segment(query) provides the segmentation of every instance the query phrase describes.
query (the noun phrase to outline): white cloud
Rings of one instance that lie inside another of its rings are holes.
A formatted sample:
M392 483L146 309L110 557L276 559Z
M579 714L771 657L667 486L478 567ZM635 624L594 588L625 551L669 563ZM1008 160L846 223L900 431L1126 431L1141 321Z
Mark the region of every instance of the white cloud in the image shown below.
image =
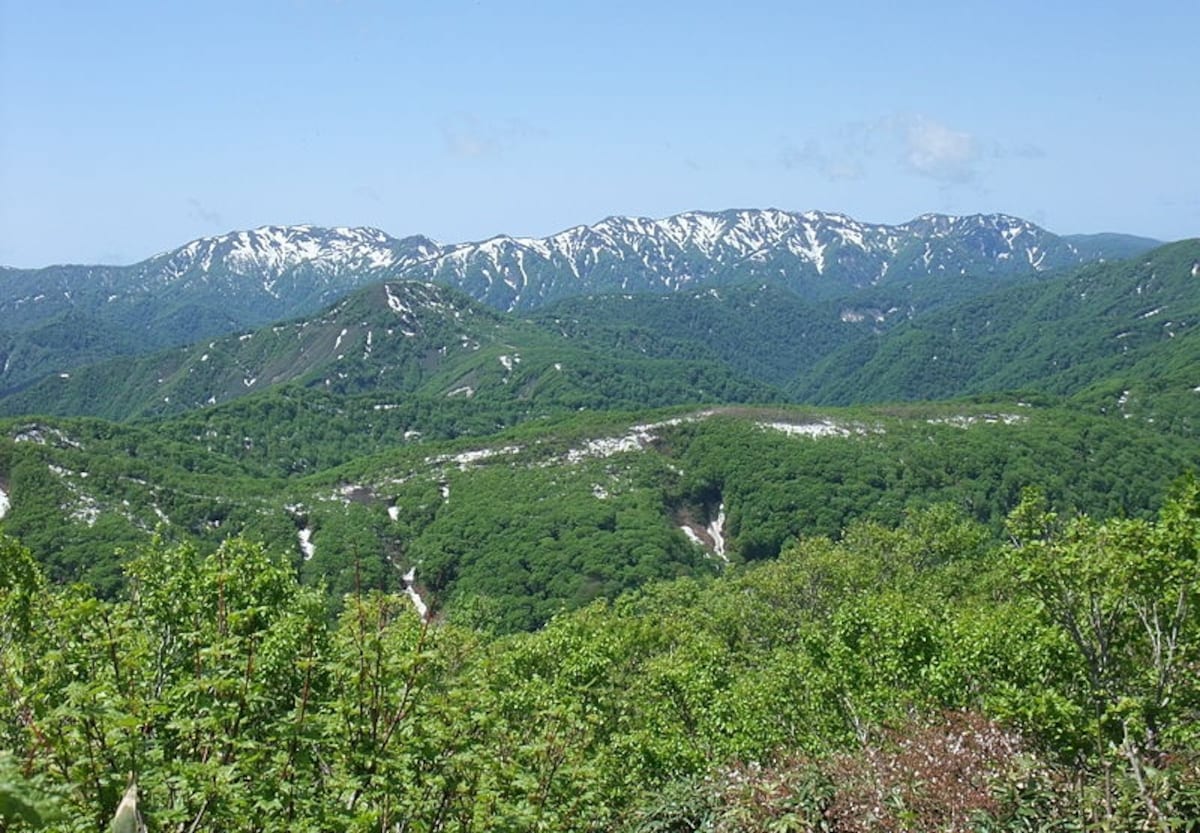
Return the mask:
M895 113L882 116L872 121L848 122L797 144L786 138L781 140L777 161L786 169L810 168L831 182L863 179L873 174L883 174L889 162L899 162L899 171L933 180L945 186L977 185L997 159L1036 159L1045 155L1036 145L1028 144L1010 148L922 113Z
M980 143L976 137L967 132L953 129L927 116L916 115L899 118L898 126L903 142L903 160L910 171L949 184L967 183L976 178L981 157Z
M441 132L446 148L451 155L463 158L476 158L487 155L496 149L495 142L488 138L478 119L468 114L459 114L443 119L441 126Z

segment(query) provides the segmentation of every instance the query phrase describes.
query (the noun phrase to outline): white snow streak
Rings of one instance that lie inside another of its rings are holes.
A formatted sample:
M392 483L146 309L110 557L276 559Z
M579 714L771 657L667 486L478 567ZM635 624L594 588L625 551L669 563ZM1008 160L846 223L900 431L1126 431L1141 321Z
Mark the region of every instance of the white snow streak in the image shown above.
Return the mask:
M723 535L726 516L724 503L720 503L717 517L707 526L706 530L713 542L714 553L719 557L728 563L728 557L726 551L725 540Z
M428 621L428 607L415 588L416 568L414 567L402 576L405 588L405 592L412 601L415 608L422 621Z
M657 437L657 431L662 428L699 420L711 416L714 411L705 411L694 416L675 418L651 424L633 425L625 436L592 439L585 442L582 446L568 450L564 459L569 464L575 464L589 458L606 458L618 453L645 450Z
M400 313L406 313L411 312L405 304L402 299L393 294L391 286L385 283L384 287L389 307L394 311Z
M865 433L865 429L857 428L852 432L849 428L830 422L822 421L813 423L799 424L781 422L759 423L760 427L768 428L788 434L812 437L826 437L830 436L843 437L849 436L853 433Z
M958 415L941 418L932 418L925 420L930 425L947 425L964 429L977 424L997 424L1010 425L1028 422L1027 416L1015 414L986 414L982 415Z
M299 545L306 561L311 559L315 553L315 546L312 542L313 529L307 527L298 531Z

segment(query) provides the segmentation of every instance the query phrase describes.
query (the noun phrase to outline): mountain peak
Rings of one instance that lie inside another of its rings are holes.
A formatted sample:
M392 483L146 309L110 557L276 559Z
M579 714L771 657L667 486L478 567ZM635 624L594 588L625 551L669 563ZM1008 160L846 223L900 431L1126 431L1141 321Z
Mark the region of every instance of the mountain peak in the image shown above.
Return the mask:
M261 270L274 277L301 264L310 264L333 269L345 266L367 264L377 268L393 264L397 260L395 239L378 229L369 227L339 227L329 228L306 225L283 226L269 225L248 230L234 231L221 235L194 240L176 250L162 254L155 259L166 259L166 269L179 275L197 268L207 271L220 264L239 275Z

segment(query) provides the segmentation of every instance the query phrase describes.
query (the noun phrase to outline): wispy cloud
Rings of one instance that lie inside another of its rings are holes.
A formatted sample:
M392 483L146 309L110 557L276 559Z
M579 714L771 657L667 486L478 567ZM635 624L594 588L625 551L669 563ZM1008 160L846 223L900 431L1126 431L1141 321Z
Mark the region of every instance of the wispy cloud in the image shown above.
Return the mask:
M500 155L520 142L541 135L541 131L518 119L510 119L499 122L490 122L470 113L456 113L441 119L440 130L445 148L450 155L463 159L475 159Z
M845 123L822 135L807 138L798 143L786 138L781 140L778 155L779 164L788 169L807 168L832 181L858 180L867 176L871 168L895 163L905 173L935 181L945 187L976 185L988 173L992 161L1002 159L1036 159L1046 156L1040 147L1029 143L1011 148L924 113L892 113L871 121Z
M453 156L464 158L477 158L496 151L496 145L486 134L485 130L477 118L468 114L458 114L442 120L441 133L447 151Z
M864 174L864 153L846 148L831 149L810 138L801 147L784 140L779 153L779 161L786 169L792 169L805 167L813 169L829 180L838 181L860 179Z
M807 138L802 144L796 145L785 139L782 143L779 160L785 168L808 167L833 182L862 179L866 174L867 161L877 153L881 139L886 138L885 119L872 122L855 121L841 124L824 136Z
M209 209L204 205L195 197L192 197L187 200L189 207L189 216L190 216L212 226L218 227L222 225L222 217L220 213Z
M1045 150L1034 144L1026 144L1007 150L1000 148L1000 155L1024 159L1040 159L1046 156Z
M378 190L371 185L364 184L354 187L353 192L356 196L364 198L372 202L377 203L381 202L382 198Z

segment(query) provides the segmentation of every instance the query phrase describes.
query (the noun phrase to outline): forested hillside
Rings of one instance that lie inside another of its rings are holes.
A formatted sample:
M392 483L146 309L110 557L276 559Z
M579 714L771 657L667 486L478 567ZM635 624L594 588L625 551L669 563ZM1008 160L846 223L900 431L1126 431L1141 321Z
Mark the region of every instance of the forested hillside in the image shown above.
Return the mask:
M995 295L983 295L910 320L877 338L862 338L829 355L808 377L798 376L793 392L798 398L835 403L937 398L1007 389L1031 389L1060 394L1076 393L1093 384L1117 377L1146 392L1146 379L1156 378L1161 389L1174 385L1194 389L1200 381L1179 371L1197 360L1194 328L1200 320L1200 241L1191 240L1165 246L1126 262L1088 266L1061 278L1013 287ZM1139 410L1142 416L1153 416L1146 401ZM1115 399L1107 404L1113 411L1126 404Z
M455 413L405 408L379 409L369 401L346 413L349 400L298 395L143 426L88 420L10 421L0 439L0 475L12 505L4 521L59 581L83 579L110 595L120 593L120 562L153 534L210 549L232 534L245 534L293 563L304 582L328 582L335 597L358 584L390 590L412 568L433 609L502 630L536 628L557 612L665 577L719 573L726 564L774 558L789 542L810 535L832 535L859 518L895 525L910 510L948 500L1000 537L1002 520L1026 485L1040 484L1063 509L1101 516L1142 516L1154 510L1171 480L1196 465L1197 442L1164 435L1152 425L1017 401L863 409L706 408L631 415L594 413L528 420L497 434L437 441L439 423Z
M1200 815L1200 776L1195 755L1200 714L1197 544L1200 540L1200 496L1190 480L1178 486L1156 519L1098 521L1054 515L1030 492L1011 515L1005 545L948 504L908 513L898 526L856 521L833 539L804 536L776 560L730 569L718 579L678 579L559 617L537 632L497 638L479 629L421 620L408 598L353 589L332 621L321 591L298 584L293 566L235 538L203 558L188 546L148 545L127 565L129 592L119 601L98 600L86 589L48 585L29 554L10 540L2 540L0 652L9 692L0 709L0 816L10 826L92 831L105 825L132 779L142 816L152 829L361 830L873 830L1188 829Z

